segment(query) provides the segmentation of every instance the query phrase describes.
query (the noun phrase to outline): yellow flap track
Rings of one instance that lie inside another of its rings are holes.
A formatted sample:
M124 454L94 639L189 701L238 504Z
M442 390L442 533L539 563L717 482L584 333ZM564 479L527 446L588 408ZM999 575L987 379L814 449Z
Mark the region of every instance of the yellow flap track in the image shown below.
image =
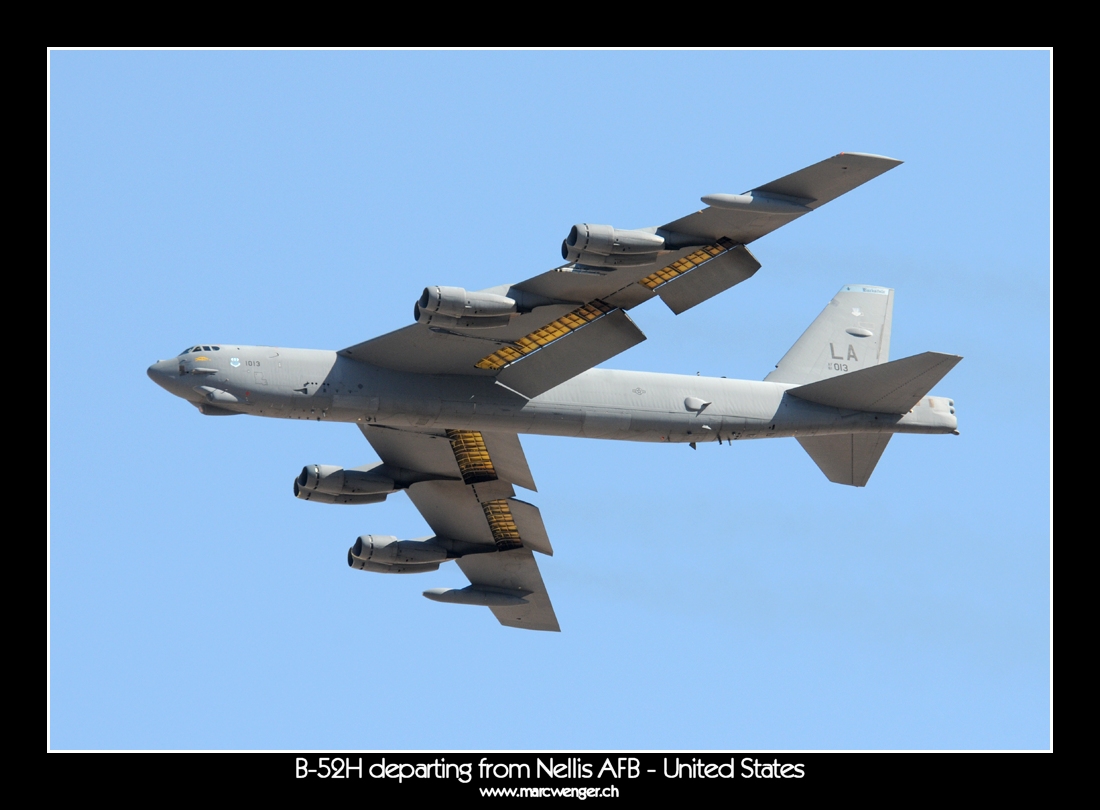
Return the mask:
M468 485L497 480L498 477L481 433L477 431L447 429L446 434L450 442L464 482Z
M604 316L615 309L601 300L597 299L572 311L541 328L492 353L475 364L477 368L496 370L525 356L563 337L581 327Z
M498 551L504 551L524 547L507 499L498 499L484 502L481 504L493 536Z
M688 255L641 279L638 283L652 290L730 250L737 246L733 241L723 237L713 244L705 246Z

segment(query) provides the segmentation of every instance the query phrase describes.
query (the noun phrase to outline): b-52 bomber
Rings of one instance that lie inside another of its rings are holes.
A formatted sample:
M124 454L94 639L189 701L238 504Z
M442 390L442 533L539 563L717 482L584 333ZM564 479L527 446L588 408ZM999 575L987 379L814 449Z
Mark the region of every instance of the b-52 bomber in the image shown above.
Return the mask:
M685 444L794 436L831 482L864 487L893 433L958 434L953 400L927 394L962 358L933 351L889 361L893 289L863 284L846 284L762 382L598 369L594 367L646 339L627 311L656 297L678 315L754 275L760 266L748 244L900 164L900 160L847 152L741 194L714 194L701 198L707 207L659 227L624 230L605 225L577 224L562 243L563 265L527 280L475 292L452 286L428 286L414 306L415 324L337 351L212 344L196 345L147 369L152 380L208 415L237 414L356 423L381 461L352 469L313 463L303 468L292 487L297 498L323 504L373 504L404 490L435 534L415 540L363 534L348 551L348 565L357 570L401 574L428 572L453 559L471 584L464 588L430 588L423 595L438 602L488 606L502 625L558 632L559 625L532 552L554 553L538 508L515 497L514 487L536 488L517 435L523 433Z

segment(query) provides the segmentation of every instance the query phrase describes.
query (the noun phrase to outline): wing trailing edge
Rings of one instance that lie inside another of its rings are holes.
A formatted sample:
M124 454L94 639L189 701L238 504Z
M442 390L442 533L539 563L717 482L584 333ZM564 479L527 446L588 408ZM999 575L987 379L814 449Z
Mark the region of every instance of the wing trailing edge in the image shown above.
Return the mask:
M433 602L488 606L501 624L524 629L559 631L559 625L532 551L553 556L553 549L538 507L514 497L513 483L534 490L535 484L517 435L510 433L456 430L424 432L360 425L362 433L385 463L438 477L409 485L407 495L437 536L478 548L457 558L456 563L470 581L468 589L436 588L423 592Z
M565 333L532 353L521 357L503 368L496 377L499 383L529 398L533 398L639 343L646 337L622 309L614 309L598 319Z
M560 628L536 562L530 550L522 548L494 554L472 555L458 559L456 563L470 581L473 590L499 593L503 596L514 595L519 598L500 600L507 603L494 605L486 604L502 625L524 629L560 632Z

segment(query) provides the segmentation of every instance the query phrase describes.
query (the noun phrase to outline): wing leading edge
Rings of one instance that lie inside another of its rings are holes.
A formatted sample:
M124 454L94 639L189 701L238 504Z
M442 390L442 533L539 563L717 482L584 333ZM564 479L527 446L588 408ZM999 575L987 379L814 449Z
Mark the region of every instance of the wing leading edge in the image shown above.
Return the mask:
M472 583L464 589L431 589L423 594L434 601L489 606L501 624L527 629L559 631L559 625L532 551L554 554L538 508L514 497L513 483L533 490L535 485L516 434L458 430L424 433L363 425L360 429L384 463L440 477L414 484L406 492L436 535L483 549L457 558L458 566Z

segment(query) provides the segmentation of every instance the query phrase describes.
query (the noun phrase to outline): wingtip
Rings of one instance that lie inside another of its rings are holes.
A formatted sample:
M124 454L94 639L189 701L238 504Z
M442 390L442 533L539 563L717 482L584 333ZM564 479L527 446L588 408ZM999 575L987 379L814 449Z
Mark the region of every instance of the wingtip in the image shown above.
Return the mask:
M886 156L871 153L851 152L841 152L836 157L857 157L890 163L892 167L902 164L904 161Z

